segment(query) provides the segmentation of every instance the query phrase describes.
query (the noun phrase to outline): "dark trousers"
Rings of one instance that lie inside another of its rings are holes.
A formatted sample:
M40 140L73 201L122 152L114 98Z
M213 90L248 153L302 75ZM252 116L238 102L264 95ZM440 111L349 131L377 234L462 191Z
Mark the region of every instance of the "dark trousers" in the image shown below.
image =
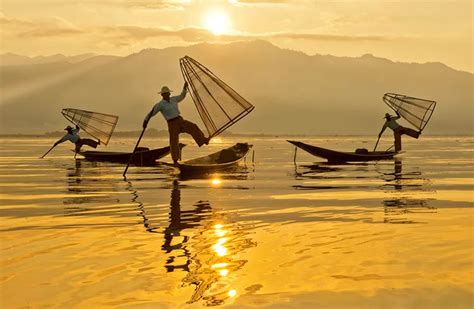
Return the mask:
M179 117L168 121L169 138L171 151L171 154L173 161L177 161L181 159L181 150L179 146L179 133L187 133L191 135L199 147L207 142L207 140L203 133L197 125L189 121L185 120L181 117Z
M417 131L410 128L406 128L406 127L401 126L394 130L395 147L395 151L397 151L397 152L402 150L401 137L403 134L410 136L414 138L418 138L420 134L421 133Z
M88 138L80 138L75 144L76 146L75 151L78 152L79 152L81 147L84 145L85 145L89 146L93 148L97 148L97 145L100 143L96 141Z

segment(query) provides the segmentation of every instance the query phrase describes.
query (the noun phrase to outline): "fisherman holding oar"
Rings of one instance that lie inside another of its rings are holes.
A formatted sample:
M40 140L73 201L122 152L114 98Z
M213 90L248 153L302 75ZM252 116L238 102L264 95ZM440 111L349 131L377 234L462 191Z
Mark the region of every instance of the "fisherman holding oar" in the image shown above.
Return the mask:
M414 138L418 139L422 131L416 131L410 128L404 127L396 122L401 116L397 111L397 116L393 116L388 113L385 114L385 118L386 120L378 136L379 140L380 138L387 127L393 130L394 134L395 144L395 151L397 152L401 151L402 147L401 142L401 136L405 134ZM374 152L378 143L377 139L377 143L374 149Z
M99 144L100 144L100 141L96 141L88 138L82 138L77 134L80 130L80 128L76 125L75 129L68 125L64 130L66 130L67 134L65 135L52 146L41 158L42 158L48 154L53 148L62 143L66 141L69 141L75 144L75 152L78 153L83 145L86 145L96 149Z
M188 83L185 81L181 94L177 96L171 96L171 91L167 86L163 86L159 93L162 97L162 100L156 104L153 108L146 116L143 123L143 129L145 130L150 119L160 111L168 124L169 138L171 154L174 164L177 164L181 157L181 153L179 145L179 133L187 133L191 135L199 147L209 143L209 138L204 136L204 134L199 127L195 124L182 118L177 104L185 99L187 93Z

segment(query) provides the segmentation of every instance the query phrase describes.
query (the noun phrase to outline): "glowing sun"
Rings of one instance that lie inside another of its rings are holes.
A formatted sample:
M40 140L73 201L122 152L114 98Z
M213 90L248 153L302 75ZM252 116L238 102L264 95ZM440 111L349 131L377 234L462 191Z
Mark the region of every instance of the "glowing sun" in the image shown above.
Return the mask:
M230 20L226 13L224 11L220 10L212 10L206 15L204 23L206 29L207 29L215 35L220 35L226 33L230 30L231 26Z

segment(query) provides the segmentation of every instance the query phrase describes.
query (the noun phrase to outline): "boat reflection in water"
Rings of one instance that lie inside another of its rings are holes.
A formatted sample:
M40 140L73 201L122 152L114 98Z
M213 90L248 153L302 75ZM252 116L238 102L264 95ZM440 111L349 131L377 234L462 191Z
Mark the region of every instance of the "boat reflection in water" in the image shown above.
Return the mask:
M98 226L102 227L121 226L121 227L133 224L128 218L136 216L136 204L125 203L120 199L124 192L128 198L130 190L130 185L125 182L125 192L123 179L117 171L123 170L123 165L99 162L92 162L82 159L75 159L75 165L66 168L67 173L66 194L62 201L64 208L63 216L79 216L88 217L94 219L94 223L77 221L71 227L79 227L82 223L86 226ZM171 177L166 174L161 173L151 181L166 181ZM131 197L134 200L138 197Z
M101 165L96 162L91 162L81 159L76 159L74 167L67 167L67 192L70 196L64 199L63 202L66 214L76 214L84 209L76 205L83 205L83 207L97 208L97 204L109 202L116 203L116 199L110 196L109 192L116 192L120 190L116 181L112 178L108 176L110 172L110 168L105 165ZM85 204L91 204L86 206Z
M139 204L145 228L150 232L163 234L163 243L160 250L166 255L165 266L167 272L185 272L186 274L182 280L183 287L194 286L194 291L187 303L202 301L207 306L220 305L236 296L238 292L232 285L237 279L236 272L246 264L247 260L235 258L236 254L256 245L250 238L246 227L238 223L226 213L213 209L209 201L198 201L190 206L181 204L181 188L186 186L180 184L179 180L174 180L171 185L170 204L168 224L164 229L153 225L148 217L146 208L139 200L138 192L134 190L131 181L129 188L134 197L133 201Z
M384 207L384 215L383 222L396 224L407 223L421 223L407 217L411 214L422 213L436 213L436 208L430 205L429 193L433 193L430 180L424 176L417 166L410 165L404 171L402 160L398 158L393 161L386 161L379 163L351 163L337 164L321 163L310 165L295 165L295 171L294 175L296 180L302 180L304 184L292 185L296 190L317 190L322 193L336 190L341 192L366 192L365 200L372 198L380 198Z

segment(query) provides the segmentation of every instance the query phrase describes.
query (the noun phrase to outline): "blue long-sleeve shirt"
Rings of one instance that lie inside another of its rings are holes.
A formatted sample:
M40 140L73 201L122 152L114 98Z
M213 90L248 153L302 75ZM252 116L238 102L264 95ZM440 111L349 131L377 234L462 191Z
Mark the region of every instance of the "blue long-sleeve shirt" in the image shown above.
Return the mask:
M78 127L73 129L72 129L70 134L69 132L56 142L57 145L66 141L69 141L75 144L76 143L77 143L80 138L78 134L78 133L80 129Z
M169 101L162 99L160 102L156 103L152 110L146 115L145 120L147 122L155 115L160 111L165 119L165 120L169 120L177 117L181 114L178 107L178 103L182 101L186 96L187 90L188 89L184 88L180 95L171 97Z

